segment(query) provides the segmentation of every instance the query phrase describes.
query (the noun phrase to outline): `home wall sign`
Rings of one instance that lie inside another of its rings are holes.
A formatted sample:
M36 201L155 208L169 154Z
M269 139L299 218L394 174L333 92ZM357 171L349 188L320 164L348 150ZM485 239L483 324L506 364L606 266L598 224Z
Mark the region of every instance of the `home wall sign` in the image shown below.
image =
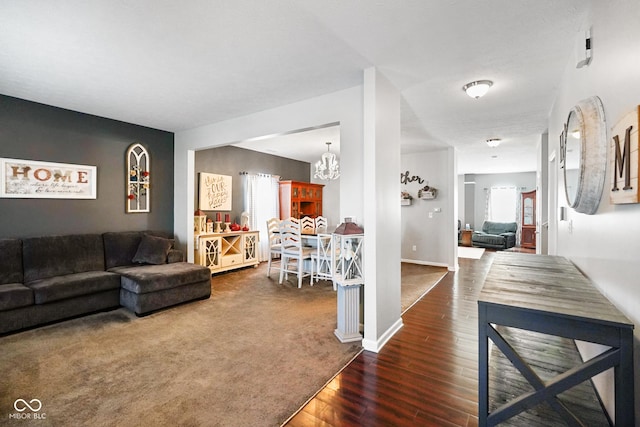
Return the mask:
M623 117L612 129L612 137L610 140L610 168L611 172L610 199L610 204L627 204L640 202L640 186L638 180L638 166L640 159L640 135L638 128L640 121L640 106L635 110L630 112Z
M231 211L232 207L232 176L214 174L201 172L199 175L199 208L206 211L211 210Z
M5 158L0 158L0 167L1 171L0 182L0 197L7 198L40 198L63 199L96 199L97 177L97 166L80 165Z

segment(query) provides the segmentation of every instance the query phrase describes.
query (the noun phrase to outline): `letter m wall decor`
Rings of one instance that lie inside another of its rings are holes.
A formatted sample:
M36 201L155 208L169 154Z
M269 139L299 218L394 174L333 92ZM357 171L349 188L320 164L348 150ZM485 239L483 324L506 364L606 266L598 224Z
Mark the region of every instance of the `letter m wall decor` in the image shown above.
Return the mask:
M636 111L632 111L625 115L612 129L610 147L610 169L611 173L610 192L610 204L627 204L640 202L640 183L638 177L640 154L639 148L640 142L638 128L640 120L640 105Z
M96 199L97 177L97 166L91 166L4 158L0 158L0 198L41 198L64 199Z

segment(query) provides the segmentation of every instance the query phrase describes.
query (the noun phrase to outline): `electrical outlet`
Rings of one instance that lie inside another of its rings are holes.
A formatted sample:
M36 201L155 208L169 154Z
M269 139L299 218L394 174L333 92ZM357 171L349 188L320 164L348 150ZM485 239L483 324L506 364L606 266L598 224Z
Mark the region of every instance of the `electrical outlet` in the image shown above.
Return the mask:
M417 250L417 246L415 245L412 246L412 251L416 251Z
M428 218L433 218L433 212L429 212L428 214Z
M569 220L568 223L568 232L571 234L573 230L573 225L572 220Z

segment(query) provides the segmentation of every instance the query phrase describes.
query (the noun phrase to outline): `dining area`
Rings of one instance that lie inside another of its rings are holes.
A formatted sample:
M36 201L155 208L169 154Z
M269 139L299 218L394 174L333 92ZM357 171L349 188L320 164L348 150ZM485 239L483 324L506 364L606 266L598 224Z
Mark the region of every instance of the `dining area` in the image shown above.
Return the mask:
M272 218L267 221L267 227L269 251L268 257L267 276L271 277L271 270L279 270L279 284L289 279L289 274L296 275L298 289L302 287L303 281L307 277L311 286L321 280L332 281L334 291L340 283L348 283L355 284L363 281L363 266L362 262L364 234L362 229L354 223L348 220L336 227L330 227L325 217L320 216L313 218L305 216L299 219L294 217L284 219Z
M279 271L279 283L282 284L284 280L288 280L290 274L295 275L297 279L297 286L301 289L304 278L308 278L311 286L321 280L328 280L333 282L334 291L337 288L333 277L336 270L336 263L339 257L339 246L334 243L333 230L328 228L328 222L326 217L320 216L314 217L305 216L301 218L290 217L285 219L272 218L267 221L269 251L267 271L267 276L270 277L272 269Z
M360 289L364 282L364 266L363 262L364 246L364 233L362 228L348 219L333 230L329 230L325 217L319 216L315 218L307 217L298 218L290 217L284 219L272 218L267 221L269 252L268 256L267 277L271 276L271 270L279 270L279 285L289 279L289 275L296 275L297 287L302 288L303 280L308 278L310 287L322 280L332 282L333 290L337 292L337 327L333 333L343 343L361 340L360 325Z

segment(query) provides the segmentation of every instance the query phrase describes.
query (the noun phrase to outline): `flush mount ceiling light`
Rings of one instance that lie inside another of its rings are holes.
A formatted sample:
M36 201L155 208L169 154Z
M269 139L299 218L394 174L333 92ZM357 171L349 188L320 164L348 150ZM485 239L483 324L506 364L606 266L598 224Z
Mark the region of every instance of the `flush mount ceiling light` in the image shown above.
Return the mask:
M501 141L501 139L497 138L493 138L491 139L487 139L486 142L489 147L494 148L500 145Z
M314 177L323 180L333 180L339 178L340 174L339 168L339 164L337 160L335 155L329 151L331 142L326 142L327 148L327 152L323 153L321 159L315 163L315 172Z
M463 90L471 97L477 99L485 95L493 84L493 82L488 80L481 80L468 83L463 86Z

